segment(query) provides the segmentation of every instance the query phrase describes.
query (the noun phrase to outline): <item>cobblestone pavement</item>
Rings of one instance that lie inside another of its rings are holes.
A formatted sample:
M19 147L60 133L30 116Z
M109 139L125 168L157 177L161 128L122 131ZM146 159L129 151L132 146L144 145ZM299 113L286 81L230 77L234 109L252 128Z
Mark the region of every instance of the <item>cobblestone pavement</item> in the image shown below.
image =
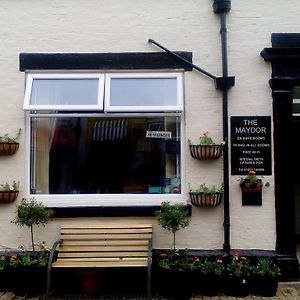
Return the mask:
M239 300L243 299L248 300L286 300L284 299L293 300L300 300L300 283L280 283L275 297L263 297L254 295L250 295L244 298L239 298L228 296L221 295L213 297L199 296L191 298L193 300ZM38 300L43 298L41 297L30 297L22 296L24 297L16 296L10 292L0 292L0 300ZM92 298L69 297L67 298L55 298L52 300L64 300L68 299L72 300L85 299L83 300L93 299L93 300L97 299L96 297ZM138 300L143 300L140 298L121 298L123 297L117 299ZM161 298L153 298L153 300L164 300ZM113 300L111 297L109 300ZM103 298L97 298L100 299L105 299Z

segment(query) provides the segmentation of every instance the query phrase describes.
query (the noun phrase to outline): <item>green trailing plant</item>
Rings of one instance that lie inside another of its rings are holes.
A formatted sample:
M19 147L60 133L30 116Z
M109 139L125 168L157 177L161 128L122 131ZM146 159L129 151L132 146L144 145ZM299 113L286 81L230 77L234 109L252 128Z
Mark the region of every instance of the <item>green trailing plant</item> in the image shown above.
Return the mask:
M38 226L41 225L45 226L50 220L51 215L51 211L46 208L43 204L38 202L33 198L32 198L28 200L24 198L23 198L21 202L17 207L17 216L12 222L19 226L24 227L25 226L30 228L32 248L35 252L34 241L33 227L34 225Z
M251 266L251 270L252 274L260 276L268 276L275 277L279 275L280 275L280 268L276 266L277 265L268 258L262 258L258 260L257 264Z
M218 144L215 143L212 138L208 135L208 131L205 132L201 134L203 135L200 136L198 145L202 145L206 146L213 145L222 145L225 143L223 142L222 142ZM191 140L189 138L188 141L189 145L192 145L193 144Z
M253 186L258 185L256 184L263 185L266 187L269 187L270 185L270 183L269 182L263 183L262 178L258 177L255 170L250 170L246 176L239 179L240 186L242 186L248 183Z
M161 207L161 209L156 212L155 215L156 215L158 219L158 223L164 228L172 232L173 234L173 248L175 251L176 247L176 232L181 229L179 228L184 228L189 225L188 211L186 206L182 204L175 204L173 205L169 203L171 202L165 201L167 202L162 202Z
M217 189L215 185L214 185L210 187L206 186L206 184L204 183L202 184L201 184L199 188L194 190L190 187L189 189L190 193L196 193L208 195L208 194L223 193L224 189L224 185L223 184L219 187Z
M0 190L5 191L18 191L19 189L20 182L18 181L19 182L15 181L13 181L10 183L6 182L2 184L0 184Z
M16 136L12 137L10 136L6 133L5 135L1 136L0 137L0 142L5 143L14 143L18 140L20 136L22 131L20 127L17 132Z

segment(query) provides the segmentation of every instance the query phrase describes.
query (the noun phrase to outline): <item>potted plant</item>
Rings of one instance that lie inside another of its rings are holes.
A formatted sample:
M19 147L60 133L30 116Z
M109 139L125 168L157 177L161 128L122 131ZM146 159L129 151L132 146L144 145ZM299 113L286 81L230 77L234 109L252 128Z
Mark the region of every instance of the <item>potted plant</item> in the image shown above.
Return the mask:
M225 142L223 142L219 144L214 143L211 137L209 137L208 132L209 131L205 131L200 138L199 143L200 144L192 144L191 140L188 140L191 156L196 159L216 159L220 157L224 143Z
M276 266L276 264L269 258L259 258L257 263L252 266L251 265L252 281L251 279L253 291L263 297L272 297L276 295L278 284L278 278L280 274L280 268Z
M21 248L23 252L17 255L13 255L9 258L10 276L14 283L10 287L19 295L36 295L40 294L44 292L46 288L46 269L48 261L49 253L44 244L44 243L39 244L40 250L33 255L29 252L22 246Z
M165 279L158 284L160 284L159 289L164 296L174 299L188 299L191 295L191 291L188 287L188 283L185 278L187 267L187 253L184 260L183 257L176 248L176 232L181 229L189 225L188 210L186 206L182 204L170 204L170 202L162 202L160 210L155 213L158 219L158 223L164 228L173 233L173 245L172 249L166 250L162 253L160 255L158 259L158 265L160 269L160 274L158 275Z
M225 270L226 274L224 278L224 294L237 297L246 297L250 292L249 278L250 272L250 263L247 258L242 256L235 255L230 257L229 261L226 264Z
M43 204L38 202L33 198L27 199L23 198L21 202L17 207L16 216L11 222L22 227L27 226L30 230L32 252L30 252L22 246L23 253L17 256L11 257L10 262L11 266L16 268L17 277L20 276L17 286L18 293L26 293L32 291L36 291L35 286L36 286L35 281L40 282L42 281L41 287L45 290L46 286L46 267L48 259L48 252L46 249L44 244L39 244L39 251L36 251L34 240L34 233L33 229L34 225L38 226L41 225L45 226L50 221L51 213ZM31 279L25 283L27 284L21 284L20 281L24 282L25 277Z
M7 203L15 201L18 196L19 192L19 182L13 181L10 183L6 182L2 184L0 184L0 203Z
M239 180L240 186L242 190L243 191L249 193L256 193L260 192L263 186L264 186L268 187L270 184L269 182L263 183L262 178L257 177L256 172L255 170L250 170L248 174L244 177L241 177Z
M10 275L9 261L9 257L5 255L1 255L0 258L0 280L1 286L0 286L2 290L9 290L11 286Z
M162 202L161 207L161 209L156 212L155 215L156 215L158 219L158 223L164 228L170 231L172 231L173 235L173 249L176 250L176 232L182 228L183 228L189 225L188 210L186 206L182 204L175 204L173 205L169 203L171 202L165 201L167 202Z
M221 203L224 189L223 185L222 185L218 188L217 188L213 185L212 187L208 187L204 182L203 184L201 184L199 188L195 190L190 189L189 193L191 202L194 206L205 207L213 207L217 206Z
M33 225L37 226L41 225L45 226L50 220L51 215L51 211L45 207L42 203L37 202L34 198L29 199L23 198L21 202L17 207L17 215L13 221L11 222L22 227L26 226L30 229L32 249L34 253L35 251Z
M250 170L246 176L239 179L239 183L241 188L242 194L242 204L245 205L262 205L262 188L263 186L267 187L270 186L270 182L263 183L262 178L257 176L255 170Z
M19 128L17 133L16 136L12 137L11 137L6 133L5 135L1 136L0 137L0 155L10 155L15 154L19 147L19 143L17 141L21 134L21 128Z
M194 276L194 283L197 294L201 294L207 296L217 296L222 290L223 277L225 272L225 267L223 259L217 257L207 258L202 259L198 259L198 262L196 264L196 276Z
M159 289L162 295L167 298L184 300L182 299L190 299L191 296L194 289L194 287L191 283L194 273L196 266L194 259L189 257L187 249L186 248L183 252L173 249L162 251L159 257L158 264L161 269L161 278L164 279L159 281L160 285Z

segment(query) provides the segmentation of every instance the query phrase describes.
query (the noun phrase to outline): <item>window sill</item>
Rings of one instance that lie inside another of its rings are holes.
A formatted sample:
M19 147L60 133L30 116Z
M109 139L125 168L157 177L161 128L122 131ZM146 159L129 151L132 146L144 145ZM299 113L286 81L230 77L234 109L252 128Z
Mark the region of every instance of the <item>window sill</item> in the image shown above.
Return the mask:
M56 218L62 218L85 217L114 217L137 216L154 216L156 211L161 207L156 205L154 206L123 206L119 207L115 206L98 206L64 207L47 207L52 210L54 214L53 217ZM191 205L187 204L188 211L189 217L191 214Z

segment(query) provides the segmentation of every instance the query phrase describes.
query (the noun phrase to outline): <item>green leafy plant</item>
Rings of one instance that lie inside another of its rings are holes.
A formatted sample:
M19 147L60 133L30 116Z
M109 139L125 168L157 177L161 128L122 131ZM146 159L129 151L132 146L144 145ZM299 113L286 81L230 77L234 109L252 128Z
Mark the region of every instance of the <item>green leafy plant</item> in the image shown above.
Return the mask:
M30 228L31 236L32 249L35 251L34 242L33 225L37 225L37 226L41 225L45 226L50 220L51 215L51 211L46 208L43 204L38 202L33 198L32 198L28 200L24 198L23 198L21 202L17 207L17 216L12 222L22 227L25 226Z
M225 273L225 265L223 260L219 258L213 260L206 258L204 260L200 261L197 265L197 269L201 274L206 275L221 275Z
M5 143L14 143L18 140L20 136L22 131L20 127L17 132L16 136L12 137L10 136L6 133L5 135L1 136L0 137L0 142Z
M189 257L187 249L185 249L184 253L180 254L178 250L170 249L171 250L167 250L163 251L160 255L158 264L162 269L173 270L177 270L182 272L187 271L191 271L195 270L197 266L196 263L197 262L196 258Z
M262 258L258 260L257 264L251 266L251 270L252 274L260 276L269 276L274 277L280 275L280 268L276 266L277 265L268 258Z
M46 250L44 243L40 244L40 250L37 254L36 252L32 255L29 254L29 252L23 249L24 251L23 255L18 255L20 256L15 255L11 256L9 260L9 265L12 267L16 268L20 266L44 267L46 266L48 262L49 252L50 251Z
M6 182L2 184L0 184L0 190L5 191L18 191L19 189L20 182L13 181L10 183Z
M202 184L201 184L199 188L194 190L193 190L190 188L189 187L190 193L196 193L208 195L208 194L223 193L224 189L223 183L220 187L216 188L215 185L214 185L210 187L206 186L206 184L204 183Z
M7 266L9 265L9 262L6 256L2 255L1 257L0 255L0 272L2 272L6 267Z
M202 136L200 136L199 141L199 145L222 145L225 143L223 142L222 142L218 144L215 143L212 138L208 135L208 131L207 131L203 133L202 132ZM192 143L190 139L188 139L188 143L191 145Z
M186 206L182 204L175 204L173 205L169 203L171 202L165 201L167 202L162 202L160 210L156 211L155 215L156 215L158 219L158 223L164 228L170 231L172 231L173 235L173 248L175 251L176 247L176 232L182 228L183 228L189 225L188 211Z
M235 256L230 257L230 259L226 264L226 273L231 276L241 277L245 277L249 275L250 273L250 263L248 259L246 257L234 255Z
M258 177L255 170L250 170L248 174L244 177L241 177L239 180L240 186L242 186L246 184L247 183L254 186L255 185L263 185L267 187L271 185L269 184L271 183L267 182L264 184L263 183L262 178Z

